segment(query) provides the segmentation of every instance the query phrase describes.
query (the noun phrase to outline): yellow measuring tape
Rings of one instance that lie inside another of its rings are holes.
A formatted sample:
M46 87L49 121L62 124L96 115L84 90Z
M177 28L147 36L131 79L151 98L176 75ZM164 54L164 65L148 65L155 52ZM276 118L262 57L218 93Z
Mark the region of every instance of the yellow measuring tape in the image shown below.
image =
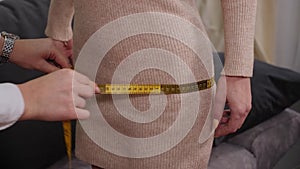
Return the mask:
M193 83L181 84L182 85L168 84L99 84L98 86L100 89L100 94L177 94L188 93L203 90L210 88L214 85L214 78L209 79Z
M63 121L63 128L64 134L64 138L66 149L67 154L69 163L69 168L71 169L72 167L71 163L72 153L71 155L72 150L71 152L72 146L72 138L71 125L71 121Z
M100 90L100 94L177 94L188 93L207 89L211 88L214 84L214 78L211 78L211 79L200 81L194 83L190 83L178 85L172 84L98 84L98 86ZM64 136L66 147L66 149L69 161L69 168L71 169L71 153L72 143L71 122L69 121L63 121Z

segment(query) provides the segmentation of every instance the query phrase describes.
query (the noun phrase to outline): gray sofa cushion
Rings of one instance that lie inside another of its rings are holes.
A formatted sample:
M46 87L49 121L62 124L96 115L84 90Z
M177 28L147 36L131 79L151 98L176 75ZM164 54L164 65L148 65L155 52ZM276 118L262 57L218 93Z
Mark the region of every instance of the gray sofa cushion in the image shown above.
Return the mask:
M267 121L228 140L229 143L239 145L245 148L255 156L257 160L257 169L271 169L291 146L300 138L300 113L294 111L290 109L283 110L283 112Z
M256 169L256 158L246 149L240 146L228 143L223 143L213 149L208 169Z

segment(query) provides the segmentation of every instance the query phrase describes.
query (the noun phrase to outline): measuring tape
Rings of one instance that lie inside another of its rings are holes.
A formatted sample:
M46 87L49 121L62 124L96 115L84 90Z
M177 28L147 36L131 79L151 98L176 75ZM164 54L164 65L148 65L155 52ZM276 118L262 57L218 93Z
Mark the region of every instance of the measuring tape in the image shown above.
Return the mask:
M63 128L64 134L64 138L66 149L67 154L69 163L69 169L73 168L72 167L71 163L72 157L71 151L72 145L72 138L71 125L71 121L63 121Z
M214 85L214 78L209 79L193 83L181 84L182 85L168 84L99 84L98 86L100 90L100 94L177 94L188 93L203 90L210 88Z
M66 152L68 157L69 165L69 169L73 168L72 167L71 161L72 159L72 137L71 126L71 122L69 119L68 121L64 121L62 122L63 124L64 140L66 148ZM48 59L47 61L55 66L59 68L63 68L60 65L55 62L55 60L52 60ZM73 62L69 57L69 61L72 66L72 70L73 68ZM64 42L65 47L66 46L66 42Z
M100 94L177 94L188 93L207 89L211 88L214 84L214 78L211 78L211 79L190 83L178 85L172 84L98 84L98 86L100 90ZM66 149L69 161L69 168L71 169L71 157L72 153L71 152L72 144L71 121L63 121L64 136L66 147Z

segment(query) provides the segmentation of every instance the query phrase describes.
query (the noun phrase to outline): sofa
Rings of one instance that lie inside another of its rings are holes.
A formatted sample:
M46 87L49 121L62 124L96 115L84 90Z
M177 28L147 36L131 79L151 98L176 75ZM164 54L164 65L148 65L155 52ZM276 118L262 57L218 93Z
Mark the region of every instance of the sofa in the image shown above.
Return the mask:
M236 132L227 136L215 139L210 161L209 165L209 169L272 169L283 155L300 139L300 113L288 107L300 99L300 74L292 71L267 64L256 60L254 68L254 76L251 80L252 85L253 107L242 128ZM22 121L18 123L6 130L0 132L0 168L15 169L61 169L68 168L68 164L66 156L61 122ZM44 32L46 23L49 4L49 0L5 0L0 2L0 31L5 31L17 34L22 38L38 38L45 37ZM6 82L21 83L43 75L43 73L31 70L27 70L19 67L13 64L0 65L0 83ZM73 168L80 169L90 169L89 165L73 157ZM73 134L75 129L75 121L73 121L72 126ZM223 58L222 54L218 55Z
M219 168L228 169L272 169L282 157L299 139L300 128L299 127L300 121L299 117L299 113L291 109L287 109L282 112L274 117L254 127L223 142L217 146L213 148L212 155L210 160L209 169L221 169Z

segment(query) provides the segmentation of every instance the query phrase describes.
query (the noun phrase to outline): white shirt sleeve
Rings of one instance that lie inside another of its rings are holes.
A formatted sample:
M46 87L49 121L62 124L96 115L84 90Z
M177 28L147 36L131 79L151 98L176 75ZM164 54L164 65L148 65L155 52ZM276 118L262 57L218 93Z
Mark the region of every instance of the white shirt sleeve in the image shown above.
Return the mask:
M9 83L3 83L5 84L0 84L0 130L6 129L7 128L13 125L22 115L24 111L25 106L24 104L24 100L21 92L17 86L13 84Z

